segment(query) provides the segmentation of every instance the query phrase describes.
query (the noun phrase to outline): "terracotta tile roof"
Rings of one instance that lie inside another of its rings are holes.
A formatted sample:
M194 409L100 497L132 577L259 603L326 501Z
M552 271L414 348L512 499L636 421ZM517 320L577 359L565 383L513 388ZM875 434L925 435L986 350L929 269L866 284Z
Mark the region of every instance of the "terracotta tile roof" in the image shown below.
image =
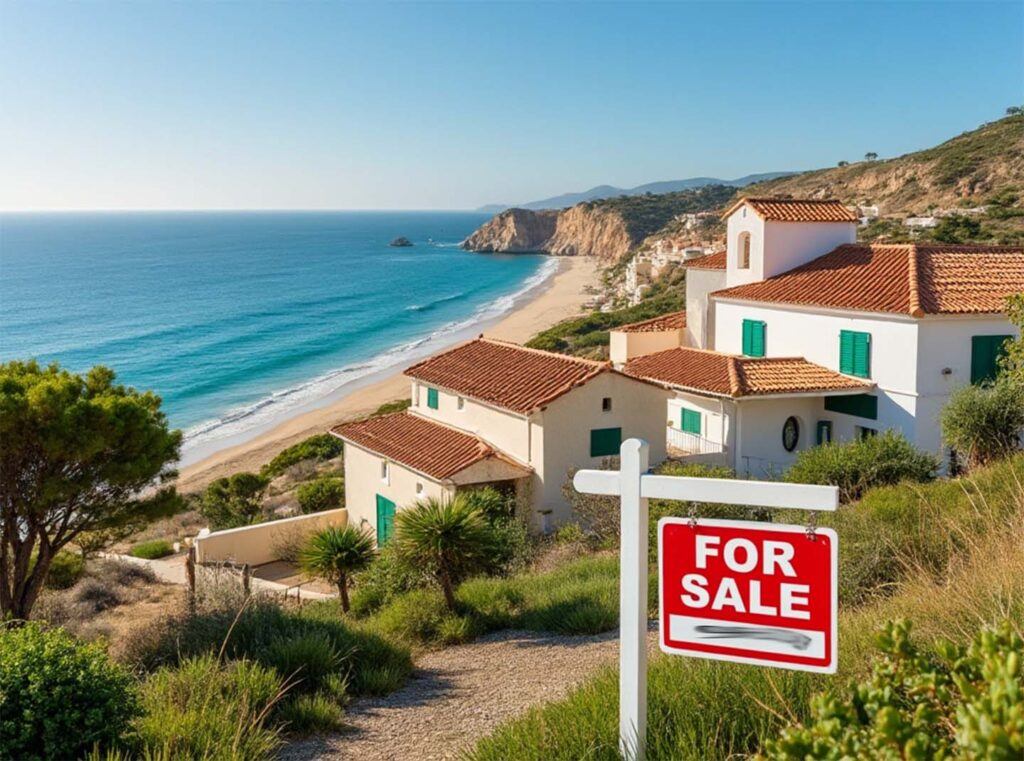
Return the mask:
M715 292L712 296L757 301L904 314L920 317L929 314L997 313L1004 310L1006 296L1024 291L1024 247L990 246L959 246L938 244L866 245L847 244L804 265L769 279Z
M858 218L855 212L849 209L838 200L767 198L742 198L726 211L722 218L730 216L740 206L747 204L763 219L767 221L798 222L857 222Z
M481 337L429 358L407 369L406 375L426 383L436 385L475 399L522 414L527 414L543 406L601 373L611 369L610 363L593 361L524 347Z
M723 270L727 269L727 250L703 256L683 263L686 268Z
M330 431L339 437L436 479L447 478L482 460L492 457L516 463L477 437L403 411L337 426Z
M798 357L776 358L752 358L693 348L677 348L636 358L627 363L623 369L626 374L674 387L736 398L777 394L847 391L868 391L873 385L849 377Z
M684 310L658 316L647 320L611 328L612 331L631 333L642 333L661 332L686 328L686 312Z

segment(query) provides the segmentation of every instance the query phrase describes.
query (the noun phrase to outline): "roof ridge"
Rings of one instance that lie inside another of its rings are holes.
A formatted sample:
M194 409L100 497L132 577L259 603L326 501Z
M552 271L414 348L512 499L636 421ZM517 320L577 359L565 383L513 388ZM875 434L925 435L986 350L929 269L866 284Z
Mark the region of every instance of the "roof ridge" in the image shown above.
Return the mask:
M742 387L738 365L738 358L731 355L727 357L727 367L730 389L730 395L735 397L741 395Z
M480 334L477 338L466 343L480 342L517 349L522 351L570 361L580 364L589 365L595 367L610 367L612 362L606 361L594 360L526 346L512 341L490 337Z
M908 250L908 287L909 291L908 302L909 314L914 317L921 317L925 314L921 304L920 293L918 251L916 244L911 244Z

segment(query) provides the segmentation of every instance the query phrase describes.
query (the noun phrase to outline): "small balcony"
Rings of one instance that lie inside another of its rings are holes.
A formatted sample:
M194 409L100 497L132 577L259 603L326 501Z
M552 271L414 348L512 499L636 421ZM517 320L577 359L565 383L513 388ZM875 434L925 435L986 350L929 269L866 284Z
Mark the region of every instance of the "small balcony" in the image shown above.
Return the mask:
M726 450L724 445L693 433L688 432L669 426L667 430L667 443L670 455L677 457L685 457L699 455L719 455L724 454Z

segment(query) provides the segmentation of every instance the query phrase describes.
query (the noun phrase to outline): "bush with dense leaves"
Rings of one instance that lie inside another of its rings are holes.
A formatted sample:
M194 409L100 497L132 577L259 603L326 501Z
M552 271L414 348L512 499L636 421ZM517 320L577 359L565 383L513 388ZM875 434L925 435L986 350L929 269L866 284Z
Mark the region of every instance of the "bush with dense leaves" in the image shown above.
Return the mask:
M325 476L302 484L297 488L296 497L302 514L309 514L343 507L345 498L345 487L343 478L331 476Z
M174 549L172 543L166 540L160 539L155 539L139 543L135 545L129 550L129 554L134 557L145 559L157 559L165 557L174 553Z
M309 461L321 462L335 458L341 455L343 451L343 442L332 434L325 433L312 436L283 450L261 469L260 474L269 478L273 478L281 474L290 467L300 462Z
M989 386L967 386L954 392L941 414L941 424L944 441L973 467L1004 457L1019 449L1021 432L1024 428L1024 381L1018 381L1008 376Z
M865 490L872 487L895 484L903 481L926 482L934 479L940 464L933 455L918 450L900 434L891 430L880 434L844 443L832 443L819 446L800 452L795 462L785 474L785 480L794 483L822 484L839 486L841 502L849 502L860 498Z
M1024 640L1006 624L997 629L984 629L967 648L943 642L933 652L920 649L911 640L907 623L888 623L878 640L883 656L874 666L870 680L853 686L843 695L821 694L812 701L812 722L784 730L779 738L766 744L767 757L774 759L929 759L950 758L1019 759L1024 757Z
M53 557L45 584L51 589L67 589L74 585L81 577L84 571L84 560L81 554L68 550L61 550Z
M215 480L204 491L199 504L199 512L210 521L211 528L218 530L242 526L259 522L262 518L262 503L269 481L267 477L246 472L242 472Z
M60 628L49 628L31 624L0 627L0 757L25 760L77 758L97 744L108 745L118 742L127 731L138 710L134 679L127 670L111 662L100 644L83 644Z

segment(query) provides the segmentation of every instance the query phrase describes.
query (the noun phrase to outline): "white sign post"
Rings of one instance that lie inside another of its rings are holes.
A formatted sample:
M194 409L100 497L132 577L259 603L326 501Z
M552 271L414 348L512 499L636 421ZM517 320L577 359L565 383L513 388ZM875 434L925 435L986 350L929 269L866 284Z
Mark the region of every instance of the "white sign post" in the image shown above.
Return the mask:
M838 489L834 487L725 479L662 476L649 474L649 446L640 439L629 439L620 446L620 471L581 470L574 475L573 484L578 492L621 497L620 624L620 701L619 748L623 758L643 761L645 754L646 723L648 559L648 498L654 498L723 504L822 511L834 511L838 506Z

